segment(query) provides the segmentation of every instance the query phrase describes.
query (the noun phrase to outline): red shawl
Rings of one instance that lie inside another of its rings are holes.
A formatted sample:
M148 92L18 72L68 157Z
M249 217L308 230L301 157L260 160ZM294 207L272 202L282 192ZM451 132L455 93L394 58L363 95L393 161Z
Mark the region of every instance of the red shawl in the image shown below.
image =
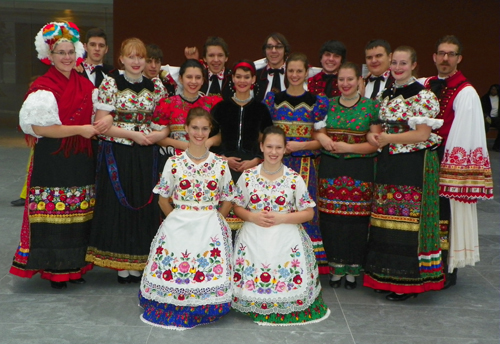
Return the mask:
M41 90L45 90L51 92L54 96L58 105L59 117L62 125L82 125L91 124L91 119L93 112L92 93L95 87L89 80L81 76L74 70L72 70L69 79L60 72L55 67L51 67L46 74L37 78L32 84L28 91L26 97L31 93ZM77 134L76 136L65 137L61 139L61 146L54 154L63 151L66 157L72 153L76 154L82 152L92 156L91 141ZM34 141L28 137L27 142L32 145Z

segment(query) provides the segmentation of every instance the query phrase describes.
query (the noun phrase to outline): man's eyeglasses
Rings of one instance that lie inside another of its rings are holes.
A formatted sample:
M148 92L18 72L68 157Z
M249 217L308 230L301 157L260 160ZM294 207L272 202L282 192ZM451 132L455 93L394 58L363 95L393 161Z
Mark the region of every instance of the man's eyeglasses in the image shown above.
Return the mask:
M448 55L449 58L453 58L458 56L461 54L454 52L448 52L442 51L438 51L437 54L438 56L443 57L446 55Z

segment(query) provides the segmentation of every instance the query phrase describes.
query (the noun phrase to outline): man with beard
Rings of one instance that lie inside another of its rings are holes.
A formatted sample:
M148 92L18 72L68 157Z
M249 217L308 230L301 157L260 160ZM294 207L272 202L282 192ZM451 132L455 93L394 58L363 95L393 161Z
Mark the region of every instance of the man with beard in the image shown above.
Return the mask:
M440 198L440 225L441 247L443 254L444 269L447 274L445 288L456 284L457 276L457 268L475 264L479 259L478 227L476 205L477 199L493 199L493 193L490 163L486 143L480 98L474 88L457 67L462 60L462 44L454 35L447 35L438 40L433 58L439 75L421 80L425 87L432 90L440 101L440 114L436 117L444 120L443 126L434 132L444 138L438 152L441 163L439 188Z

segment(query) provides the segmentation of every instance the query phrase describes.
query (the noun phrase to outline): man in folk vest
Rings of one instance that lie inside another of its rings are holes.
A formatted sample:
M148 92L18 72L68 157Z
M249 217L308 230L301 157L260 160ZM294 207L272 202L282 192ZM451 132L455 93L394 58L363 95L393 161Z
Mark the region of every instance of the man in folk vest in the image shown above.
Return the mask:
M478 227L476 205L477 199L493 199L493 189L490 162L486 142L481 104L477 92L457 67L462 60L462 45L456 36L448 35L438 40L433 58L439 75L422 80L425 87L432 90L440 101L440 114L436 117L444 120L443 126L434 131L444 139L438 151L441 163L440 172L440 231L443 262L446 275L445 288L456 284L457 276L457 268L475 264L479 259Z

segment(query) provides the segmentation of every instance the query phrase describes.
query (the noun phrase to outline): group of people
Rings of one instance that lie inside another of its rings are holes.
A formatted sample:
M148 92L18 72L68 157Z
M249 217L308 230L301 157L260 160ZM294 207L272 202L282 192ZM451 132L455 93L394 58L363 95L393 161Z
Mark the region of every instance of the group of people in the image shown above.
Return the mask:
M10 273L28 278L39 272L55 289L67 288L67 283L84 284L83 275L95 265L115 269L119 284L140 283L139 299L144 311L140 319L153 325L180 330L214 322L233 308L248 315L259 325L292 325L322 321L331 314L321 296L320 274L330 274L329 286L354 289L363 271L363 284L393 301L403 301L426 291L440 290L456 283L456 269L479 261L476 200L492 198L492 182L480 101L474 89L459 70L462 46L455 36L445 36L438 41L434 58L439 75L419 80L412 75L418 63L415 49L405 45L392 50L385 40L370 41L365 50L370 76L363 81L359 66L346 60L346 47L339 41L327 41L320 50L321 69L311 68L305 54L291 53L287 39L277 32L268 36L263 46L264 61L239 60L230 71L225 66L230 51L221 37L208 37L200 61L196 48L185 48L186 61L177 69L163 65L161 48L131 37L121 44L118 70L101 64L108 47L103 30L90 29L85 46L80 42L77 25L67 22L46 24L34 40L39 59L53 67L31 85L20 113L20 124L33 151L27 179L27 195L20 242Z

